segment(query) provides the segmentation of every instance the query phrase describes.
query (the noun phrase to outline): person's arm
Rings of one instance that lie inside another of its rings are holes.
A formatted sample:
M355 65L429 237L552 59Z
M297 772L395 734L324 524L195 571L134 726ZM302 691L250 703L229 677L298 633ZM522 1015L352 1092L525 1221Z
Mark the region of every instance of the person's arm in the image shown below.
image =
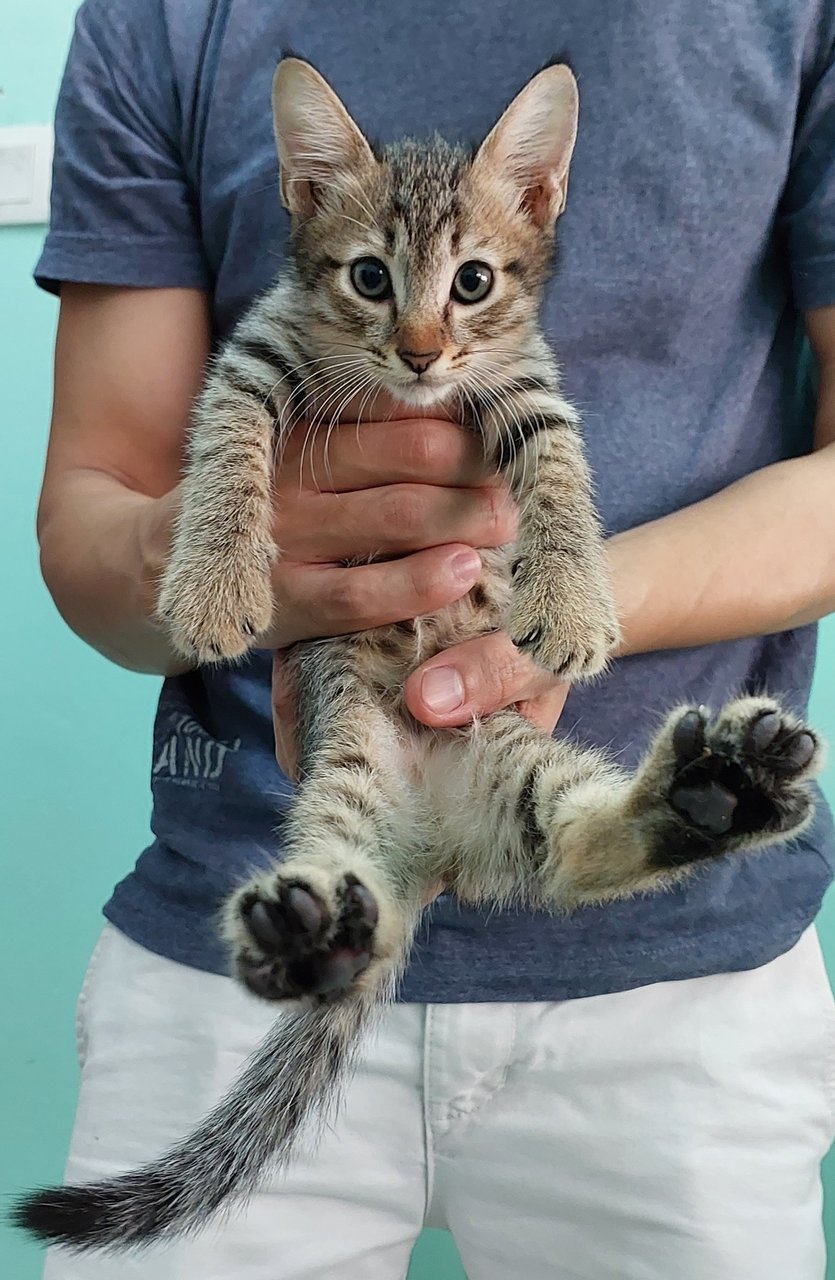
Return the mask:
M835 610L835 307L822 307L807 314L807 328L820 370L814 449L808 456L784 461L755 472L708 499L609 539L608 545L614 590L622 624L624 654L688 647L783 630L814 621ZM502 632L450 649L419 668L406 683L407 706L418 719L433 726L455 725L503 706L543 696L549 680L516 651ZM456 676L463 695L458 705L443 712L434 711L427 694L439 668Z
M610 539L610 559L623 627L625 653L684 647L780 631L812 622L835 610L835 306L810 312L806 323L820 371L813 453L769 466L744 478L709 499Z
M113 661L132 670L165 674L184 669L153 619L157 578L168 552L185 431L191 404L200 384L210 341L205 294L195 289L133 289L64 285L56 344L52 425L38 516L38 533L43 577L61 614L76 633Z
M56 355L53 423L38 520L43 576L61 613L78 635L116 663L137 671L166 674L184 670L154 619L160 573L168 555L189 410L202 378L210 338L205 295L190 289L135 289L64 285ZM276 608L273 628L259 643L274 649L302 639L347 633L432 612L465 594L477 579L481 563L472 546L497 546L513 535L514 515L495 485L490 484L476 438L447 422L364 424L360 439L353 425L330 432L327 462L323 457L324 432L300 464L305 431L285 447L276 484L276 539L283 552L272 573ZM382 553L396 559L346 568L340 561Z

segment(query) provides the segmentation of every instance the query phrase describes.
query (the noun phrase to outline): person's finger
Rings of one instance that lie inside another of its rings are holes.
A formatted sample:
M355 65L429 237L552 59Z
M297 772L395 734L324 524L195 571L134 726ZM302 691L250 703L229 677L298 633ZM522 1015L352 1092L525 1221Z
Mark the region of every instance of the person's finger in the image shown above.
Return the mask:
M437 880L428 886L423 897L422 906L425 907L429 905L444 891L446 886L442 880Z
M293 573L279 566L282 577L277 595L284 607L278 609L274 625L258 644L264 648L280 647L296 641L351 633L404 621L436 611L462 597L476 584L482 569L481 557L470 546L454 545L430 548L399 559L348 568L302 565Z
M272 686L271 694L276 758L283 773L291 780L296 781L298 765L296 734L297 713L295 691L284 653L278 649L273 655Z
M526 718L550 736L553 732L564 708L571 686L566 683L559 683L539 696L518 701L515 705L517 710Z
M441 727L465 724L475 716L487 714L500 708L536 698L554 687L554 677L535 666L531 659L517 650L505 632L494 632L448 649L423 664L405 682L405 698L409 711L420 721L434 727Z
M432 419L411 419L391 422L346 423L310 431L304 422L290 433L282 451L279 473L282 484L320 491L342 492L390 484L411 482L455 486L481 485L496 480L495 466L486 460L482 443L476 434L454 423Z
M293 559L313 563L330 563L341 560L406 554L433 545L460 543L478 547L498 547L515 539L517 528L516 508L506 487L465 488L447 488L425 484L400 484L342 494L307 494L278 508L277 542L292 549Z

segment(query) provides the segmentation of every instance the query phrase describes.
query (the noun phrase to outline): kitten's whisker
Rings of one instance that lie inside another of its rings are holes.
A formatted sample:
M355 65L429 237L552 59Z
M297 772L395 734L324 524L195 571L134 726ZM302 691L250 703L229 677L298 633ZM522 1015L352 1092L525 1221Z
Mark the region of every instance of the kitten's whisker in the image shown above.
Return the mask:
M527 480L530 449L522 431L520 423L514 406L505 400L501 400L500 396L494 392L494 411L499 413L505 426L510 428L508 435L511 440L514 433L518 436L521 448L514 448L510 466L512 487L519 492L528 493ZM520 479L518 473L518 462L521 456L522 474ZM509 423L504 411L506 407L509 415Z
M300 381L290 398L283 403L276 421L277 430L276 434L283 450L284 441L287 431L286 414L301 390L314 379L320 375L320 371L317 367L313 372ZM345 356L326 356L313 360L300 362L294 366L290 367L289 372L294 375L299 369L312 365L319 365L326 362L339 362L340 366L356 362L353 358ZM261 408L266 409L268 402L284 379L280 377L270 386L261 403Z
M512 416L512 424L522 443L522 448L517 452L522 454L522 475L515 478L515 488L526 495L525 502L529 499L538 481L539 467L539 452L526 444L518 415L518 410L515 404L509 405L504 401ZM497 370L489 366L482 369L485 379L485 392L493 395L495 407L495 388L501 389L502 380ZM540 423L543 429L546 425L546 418L541 408L529 402L529 416ZM533 460L534 472L532 481L528 484L528 474L529 458Z
M293 368L294 372L303 365L313 364L317 366L301 380L291 397L285 401L277 423L277 436L280 447L278 457L282 456L289 432L286 417L292 407L295 421L300 421L304 418L307 405L311 400L315 400L316 390L316 383L326 379L330 369L323 371L321 364L330 361L330 357L323 357L322 360L302 362ZM340 371L346 365L349 373L358 363L355 357L338 357ZM302 486L303 480L304 444L300 461L299 485ZM313 386L312 396L305 388ZM299 394L303 391L303 396L299 401ZM295 423L289 423L290 431Z
M477 430L481 439L483 452L486 457L487 451L487 443L483 425L475 403L467 388L466 381L462 381L457 394L465 396L469 412L469 416L473 425Z
M328 451L333 430L339 423L342 414L349 403L365 393L367 396L367 389L374 386L375 380L371 374L367 372L365 378L351 386L338 407L334 415L334 419L329 428L326 436L323 454L329 480L332 484L333 479ZM362 417L358 415L357 420L357 431Z
M365 387L352 388L350 398L355 399L365 392L357 412L356 429L358 434L364 409L370 395L375 394L379 384L378 380L369 374ZM326 436L323 454L328 477L331 484L333 479L330 467L329 452L329 447L332 433L346 402L342 403L337 413L335 422L330 425Z
M329 367L325 368L319 367L315 369L303 379L296 390L296 396L302 388L306 388L302 407L306 406L309 400L316 397L317 389L325 390L331 385L334 375L344 378L349 375L362 364L356 357L345 357L340 360L338 368ZM313 391L308 390L312 387Z
M501 419L503 430L497 430L499 449L499 457L497 462L496 475L501 475L505 465L505 442L511 435L505 415L491 386L486 380L482 380L479 384L475 385L476 392L486 400L488 411L495 416ZM485 437L485 450L488 443Z
M360 441L360 428L362 421L362 416L370 396L373 403L382 385L379 379L373 379L360 405L356 423L355 431L358 444Z
M328 427L323 452L323 456L328 477L331 483L333 479L329 461L328 449L333 430L339 423L340 416L349 402L361 395L368 385L373 383L373 379L367 370L364 377L358 382L353 382L332 416L332 420ZM359 418L356 424L359 425Z
M315 466L313 444L318 428L329 413L333 420L332 425L338 425L339 414L357 392L364 387L368 374L367 370L360 368L353 376L332 391L318 409L309 423L303 444L300 465L300 485L302 480L304 459L308 443L311 443L311 478L317 491L321 493L315 474ZM339 407L335 412L331 412L331 407L339 400ZM348 389L346 395L346 384Z
M316 434L329 406L336 397L337 393L326 383L324 387L316 387L310 399L310 415L305 414L302 418L307 418L306 428L299 459L299 488L303 488L304 480L305 460L307 455L308 447L310 448L310 464L311 482L314 486L320 492L316 478L314 455ZM348 374L349 379L358 375L355 371ZM316 398L325 392L325 401Z

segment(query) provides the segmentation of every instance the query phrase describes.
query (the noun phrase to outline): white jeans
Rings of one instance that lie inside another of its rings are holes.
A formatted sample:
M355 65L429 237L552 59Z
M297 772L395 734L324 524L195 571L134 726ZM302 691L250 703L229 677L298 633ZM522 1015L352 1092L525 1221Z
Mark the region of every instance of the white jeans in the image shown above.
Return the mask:
M44 1280L397 1280L405 1276L413 1243L423 1224L451 1228L471 1280L821 1280L825 1273L819 1164L835 1133L835 1012L815 933L811 929L790 953L755 971L652 986L637 991L555 1004L406 1005L392 1009L350 1087L344 1111L315 1151L300 1158L286 1177L269 1179L250 1205L193 1239L117 1260L50 1252ZM194 1123L224 1090L271 1020L272 1011L228 980L158 958L108 927L95 953L78 1006L82 1085L67 1177L79 1181L112 1174L156 1155Z

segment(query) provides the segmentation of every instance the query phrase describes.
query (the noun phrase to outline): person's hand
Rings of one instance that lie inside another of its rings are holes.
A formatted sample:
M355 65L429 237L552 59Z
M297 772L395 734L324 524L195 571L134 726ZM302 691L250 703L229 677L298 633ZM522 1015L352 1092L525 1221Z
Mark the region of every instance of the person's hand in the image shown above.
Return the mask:
M497 547L515 537L516 514L506 486L493 474L476 436L453 423L425 420L341 425L307 443L304 426L291 433L277 470L275 539L282 553L272 572L276 606L273 626L259 641L259 647L279 649L301 640L352 633L434 612L466 594L477 580L482 566L474 547ZM344 560L367 561L345 568Z
M296 776L295 704L280 650L295 641L353 632L430 613L463 596L477 579L481 564L471 548L503 545L516 534L516 518L508 493L488 468L478 438L453 424L432 419L335 427L326 449L321 437L307 451L303 427L289 439L277 478L277 540L283 554L273 573L278 611L273 629L258 643L277 649L272 686L277 760L288 777ZM474 717L512 704L546 732L552 732L568 693L515 649L505 634L496 632L437 656L408 678L405 697L412 713L425 723L440 727L466 723ZM433 709L427 700L449 677L451 655L453 688L456 671L464 696ZM375 555L397 557L383 562L343 568L339 560ZM456 574L455 561L467 556L463 577Z
M416 719L429 726L439 728L466 724L475 717L488 715L493 711L512 706L547 733L552 733L562 712L570 687L535 666L531 659L518 650L505 632L497 631L460 644L430 659L409 676L405 685L405 698L409 710Z

